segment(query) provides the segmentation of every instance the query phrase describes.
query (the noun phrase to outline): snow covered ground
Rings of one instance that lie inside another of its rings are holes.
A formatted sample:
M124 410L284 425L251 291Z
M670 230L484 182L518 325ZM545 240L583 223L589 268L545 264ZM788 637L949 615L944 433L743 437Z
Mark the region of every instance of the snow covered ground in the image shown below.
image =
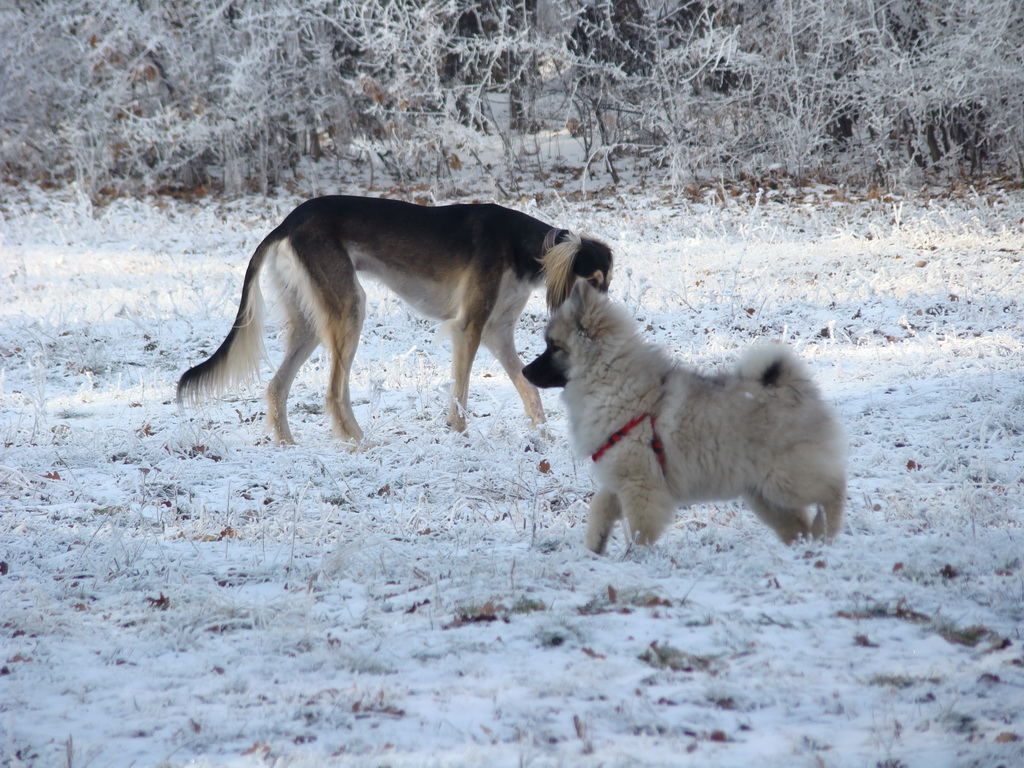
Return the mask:
M290 402L297 447L277 448L268 441L259 386L184 416L173 403L176 378L220 344L234 316L242 273L253 248L299 198L188 202L120 200L96 210L73 193L5 190L0 212L0 763L17 766L734 766L914 768L1024 766L1024 192L966 191L945 198L848 200L824 186L791 196L708 189L689 196L653 190L499 201L610 241L618 259L611 294L630 308L649 335L691 365L714 371L756 338L785 338L807 361L849 432L848 527L834 545L784 547L739 503L687 508L655 547L626 550L619 530L604 558L581 547L591 470L570 451L558 395L545 392L553 439L532 433L514 389L485 351L473 371L469 438L445 430L450 351L431 325L373 283L352 393L370 446L354 454L338 448L322 410L327 361L318 353L300 373ZM538 291L516 331L524 360L541 351L544 308Z

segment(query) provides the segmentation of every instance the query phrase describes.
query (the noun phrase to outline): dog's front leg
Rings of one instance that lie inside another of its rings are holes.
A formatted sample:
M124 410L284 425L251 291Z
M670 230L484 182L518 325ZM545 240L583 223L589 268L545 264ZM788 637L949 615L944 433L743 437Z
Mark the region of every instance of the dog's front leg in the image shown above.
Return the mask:
M618 495L606 489L600 489L594 496L590 504L588 515L588 525L585 540L586 547L598 554L603 554L615 522L622 517L622 508Z
M513 325L507 325L484 338L484 343L501 364L521 397L525 410L534 426L538 426L546 422L543 406L538 389L527 381L522 372L524 365L514 346Z
M650 482L651 478L647 477L645 482L625 482L618 489L623 514L629 529L628 533L632 541L640 545L652 545L659 537L671 521L675 511L675 504L663 482Z
M502 311L496 310L491 316L482 334L482 342L500 363L516 389L522 400L526 412L535 427L545 423L545 416L540 394L537 388L525 379L522 372L524 365L515 347L514 334L515 324L521 313L528 294L520 301L509 301Z
M481 340L481 324L456 322L451 329L451 335L453 347L453 376L452 401L448 418L449 428L464 434L466 430L466 421L465 416L467 408L469 383L471 368Z

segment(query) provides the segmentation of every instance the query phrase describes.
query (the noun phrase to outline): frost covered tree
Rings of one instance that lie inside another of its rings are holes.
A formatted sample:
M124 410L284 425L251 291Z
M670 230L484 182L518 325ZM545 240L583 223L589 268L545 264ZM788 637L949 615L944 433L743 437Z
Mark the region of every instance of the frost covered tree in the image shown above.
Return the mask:
M1024 5L1016 0L847 0L830 4L811 0L410 0L133 0L8 0L0 10L0 33L6 49L0 64L0 164L7 179L77 180L93 193L205 187L226 191L265 190L286 180L303 158L329 158L340 164L370 163L398 183L443 181L470 162L501 179L545 168L525 147L556 131L578 144L588 171L615 177L626 164L649 170L676 184L706 176L764 175L768 171L890 184L928 173L940 178L994 173L1024 178Z

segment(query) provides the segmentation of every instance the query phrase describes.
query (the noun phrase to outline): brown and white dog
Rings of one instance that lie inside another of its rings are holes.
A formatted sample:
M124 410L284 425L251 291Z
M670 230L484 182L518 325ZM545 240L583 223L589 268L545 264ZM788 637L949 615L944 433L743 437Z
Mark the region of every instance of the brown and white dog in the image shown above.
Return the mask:
M448 425L464 432L470 368L481 343L496 356L515 386L534 425L545 421L539 393L521 374L523 366L514 345L514 327L533 289L545 281L549 310L562 304L578 277L606 292L612 271L612 251L602 242L553 227L523 213L493 204L464 204L430 207L395 200L344 196L325 196L305 201L257 246L244 277L240 304L233 327L212 357L182 374L177 389L178 402L194 404L257 376L259 363L265 355L263 343L264 306L258 276L265 267L277 281L288 324L286 353L268 388L268 419L277 443L294 443L286 412L288 394L297 371L321 343L332 353L326 405L337 437L358 444L363 434L354 416L349 393L350 372L365 314L365 294L356 277L362 271L383 282L422 314L446 322L453 342L453 389Z

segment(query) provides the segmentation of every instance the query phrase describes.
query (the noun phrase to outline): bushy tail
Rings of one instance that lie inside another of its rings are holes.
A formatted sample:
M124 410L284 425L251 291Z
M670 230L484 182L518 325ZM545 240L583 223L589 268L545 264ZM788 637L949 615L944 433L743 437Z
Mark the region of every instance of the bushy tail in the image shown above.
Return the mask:
M604 243L592 237L573 233L567 230L551 229L544 240L540 260L546 280L546 296L549 312L555 310L567 300L577 279L583 279L602 292L607 292L612 273L613 257L611 249Z
M568 297L575 282L574 264L582 245L582 240L579 235L565 230L551 229L544 243L544 252L540 260L546 276L546 299L549 312L561 306ZM561 242L555 243L557 236L561 236Z
M177 401L180 407L186 403L194 407L206 399L218 396L240 385L258 379L259 364L266 356L263 339L265 308L259 284L259 274L269 250L276 245L276 241L269 237L260 244L249 263L243 282L240 304L233 326L224 341L209 359L185 372L180 378L177 388Z
M799 394L800 408L791 412L792 417L799 420L800 428L805 434L804 450L810 453L803 458L812 470L818 511L811 524L810 533L814 538L832 541L843 527L846 492L844 439L841 428L835 420L803 362L788 346L776 343L764 343L751 348L740 360L737 370L738 375L763 387L792 390Z
M802 360L788 346L778 343L767 342L752 347L742 356L737 366L737 374L742 378L756 382L765 387L791 387L809 394L817 391L815 386Z

